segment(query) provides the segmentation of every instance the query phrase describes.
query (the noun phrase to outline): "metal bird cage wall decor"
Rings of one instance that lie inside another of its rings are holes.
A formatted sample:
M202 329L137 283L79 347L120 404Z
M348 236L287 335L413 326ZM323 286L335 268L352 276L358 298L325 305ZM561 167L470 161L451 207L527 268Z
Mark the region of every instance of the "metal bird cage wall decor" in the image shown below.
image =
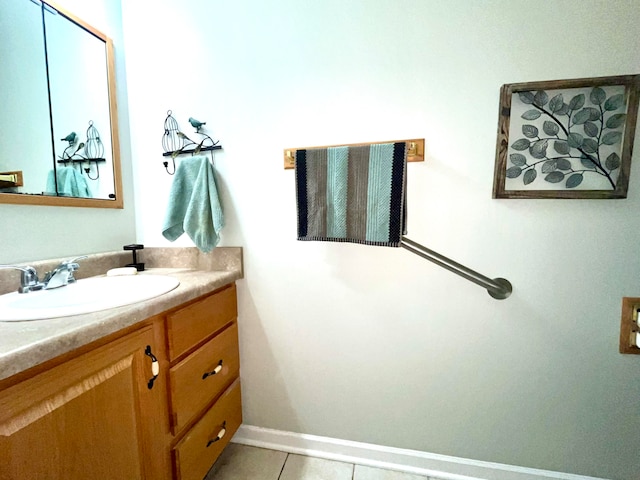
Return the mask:
M172 158L173 170L169 170L169 161L163 161L164 168L170 175L174 175L176 170L175 159L178 155L189 154L195 155L201 152L217 150L222 149L218 141L214 141L210 136L200 131L206 123L199 121L192 117L188 119L190 124L195 128L195 134L201 136L194 141L181 131L177 122L172 115L172 111L168 109L166 118L164 122L164 132L162 140L162 146L164 151L163 156Z
M167 110L167 116L164 122L164 132L162 142L163 149L165 153L170 153L181 150L184 146L184 140L179 134L179 130L178 123L172 115L172 110Z
M88 178L96 181L99 177L99 163L106 162L104 155L104 145L100 139L100 135L92 120L89 120L87 131L87 141L78 143L79 136L73 131L61 140L69 143L57 161L65 166L69 163L73 166L77 165L81 172L84 171ZM95 166L95 174L91 175L92 169L91 170L92 162ZM82 165L86 163L90 165L87 167ZM84 151L84 155L79 152Z

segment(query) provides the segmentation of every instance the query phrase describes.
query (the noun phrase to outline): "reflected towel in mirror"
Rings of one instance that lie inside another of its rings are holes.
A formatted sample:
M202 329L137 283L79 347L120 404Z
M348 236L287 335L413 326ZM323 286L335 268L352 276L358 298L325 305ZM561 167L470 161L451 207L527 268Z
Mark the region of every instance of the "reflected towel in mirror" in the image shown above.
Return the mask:
M169 201L162 232L163 236L173 242L185 232L202 252L208 253L218 244L220 232L224 226L224 217L216 186L213 167L206 156L196 156L189 158L183 159L178 166L174 177L169 196Z
M46 194L70 197L91 198L92 196L90 189L85 177L79 171L72 167L58 167L55 172L52 169L48 174L46 190Z

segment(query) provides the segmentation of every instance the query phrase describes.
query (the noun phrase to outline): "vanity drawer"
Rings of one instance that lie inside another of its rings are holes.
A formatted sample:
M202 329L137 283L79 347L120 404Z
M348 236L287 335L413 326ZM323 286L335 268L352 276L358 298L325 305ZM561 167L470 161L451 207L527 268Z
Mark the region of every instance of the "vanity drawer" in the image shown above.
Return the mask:
M224 393L202 418L173 449L176 471L178 480L202 480L240 425L242 420L240 381L238 378Z
M170 389L173 418L172 426L175 434L226 388L239 374L238 326L235 322L205 344L170 369Z
M236 318L237 314L236 288L234 283L208 297L175 312L167 316L167 327L169 350L169 359L173 360Z

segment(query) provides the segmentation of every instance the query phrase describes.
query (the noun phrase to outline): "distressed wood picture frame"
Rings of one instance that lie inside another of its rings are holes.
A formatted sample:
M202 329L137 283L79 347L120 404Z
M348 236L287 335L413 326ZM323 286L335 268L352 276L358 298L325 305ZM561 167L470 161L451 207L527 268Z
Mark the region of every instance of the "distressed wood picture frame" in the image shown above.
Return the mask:
M493 190L493 198L526 198L611 199L626 198L637 116L640 85L640 75L617 76L506 84L501 88Z

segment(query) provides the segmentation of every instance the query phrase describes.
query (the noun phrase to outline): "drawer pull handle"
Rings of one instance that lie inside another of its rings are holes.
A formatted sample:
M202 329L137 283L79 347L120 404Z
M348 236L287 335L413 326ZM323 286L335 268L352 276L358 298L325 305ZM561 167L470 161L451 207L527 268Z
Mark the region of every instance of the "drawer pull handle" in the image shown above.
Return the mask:
M153 377L149 380L147 385L148 389L152 389L155 381L159 374L160 370L159 363L157 359L151 350L151 346L147 345L145 351L145 355L149 356L152 362L151 367Z
M203 380L210 376L212 376L218 373L222 370L223 362L223 360L220 360L218 364L215 368L215 369L210 372L205 372L202 376L202 378Z
M206 447L208 447L212 444L220 440L225 436L226 432L226 421L224 421L221 430L220 430L215 438L208 441Z

